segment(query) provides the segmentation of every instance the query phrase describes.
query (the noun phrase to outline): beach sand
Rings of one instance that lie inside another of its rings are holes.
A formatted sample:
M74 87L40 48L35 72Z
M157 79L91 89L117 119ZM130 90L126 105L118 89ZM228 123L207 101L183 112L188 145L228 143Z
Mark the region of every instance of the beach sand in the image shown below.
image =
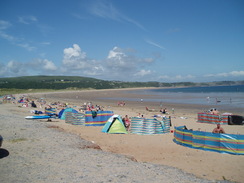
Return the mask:
M190 148L175 144L173 141L173 133L158 135L117 134L107 134L101 132L102 127L81 127L68 124L61 120L57 119L54 119L46 124L54 126L66 132L78 135L85 140L90 141L100 147L102 151L125 155L138 162L145 162L162 165L166 165L178 168L185 172L193 174L198 177L209 180L227 180L237 182L243 182L244 178L244 156L238 155L222 154L214 152L199 150ZM151 97L123 92L126 90L84 90L86 91L66 92L61 92L49 93L29 94L29 97L35 99L44 98L49 102L56 102L58 101L68 103L69 106L77 109L85 102L93 102L91 103L104 106L104 109L114 111L114 113L123 116L127 115L130 117L134 117L141 113L147 118L151 118L155 114L159 114L160 104L153 102L141 102L140 98ZM179 104L169 104L169 103L162 106L168 108L172 121L172 131L174 126L186 125L190 129L196 130L198 129L209 132L214 129L216 125L197 123L197 113L206 110L206 106ZM234 134L244 134L244 126L235 126L225 125L223 127L227 133ZM138 98L138 101L126 101L125 106L117 106L118 101L105 99L109 97L117 98L115 97L128 97L126 98L134 97ZM17 107L18 104L12 104L11 107L15 113L24 117L29 115L30 108ZM146 105L150 109L154 108L156 112L150 112L145 110ZM174 108L174 114L172 114L171 108ZM235 113L235 111L228 111L229 112ZM7 104L10 108L10 104Z

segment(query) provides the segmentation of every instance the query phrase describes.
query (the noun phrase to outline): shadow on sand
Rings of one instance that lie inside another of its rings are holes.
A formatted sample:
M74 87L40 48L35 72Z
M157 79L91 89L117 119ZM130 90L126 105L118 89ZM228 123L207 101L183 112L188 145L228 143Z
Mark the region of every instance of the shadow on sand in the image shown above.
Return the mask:
M0 149L0 159L7 157L9 155L9 151L5 149L1 148Z

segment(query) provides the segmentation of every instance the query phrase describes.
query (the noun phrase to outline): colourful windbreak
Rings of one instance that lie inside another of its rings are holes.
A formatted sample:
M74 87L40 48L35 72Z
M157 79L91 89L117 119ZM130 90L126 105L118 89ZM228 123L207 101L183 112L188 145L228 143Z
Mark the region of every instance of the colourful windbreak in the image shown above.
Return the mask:
M175 127L174 136L174 142L181 145L193 148L200 149L208 151L213 151L221 153L225 153L239 155L244 155L244 135L226 134L213 133L209 132L197 131L188 130L184 129L184 125L179 127Z
M161 120L155 119L151 119L141 118L133 117L131 120L131 125L130 132L136 134L160 134L169 133L170 131L170 127L171 119L169 118L164 118Z
M204 113L198 113L198 122L203 123L217 124L221 124L228 125L228 115L219 115Z
M45 110L45 114L49 115L53 115L57 113L56 108L48 108L46 109Z
M70 124L75 125L85 126L85 114L81 113L66 112L66 115L65 122Z
M85 116L85 126L103 126L112 115L113 117L113 111L86 111Z

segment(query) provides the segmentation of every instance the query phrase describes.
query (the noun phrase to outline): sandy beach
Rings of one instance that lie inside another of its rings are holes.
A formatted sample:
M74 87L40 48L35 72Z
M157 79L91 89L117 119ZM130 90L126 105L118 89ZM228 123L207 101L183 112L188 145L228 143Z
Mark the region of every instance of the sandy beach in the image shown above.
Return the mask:
M140 178L136 179L133 174L134 168L132 168L130 176L134 179L116 180L110 182L134 182L154 182L207 182L224 181L243 182L244 178L243 170L244 168L244 156L237 155L223 154L213 152L194 149L175 144L173 141L173 133L158 135L114 134L106 134L101 132L102 127L81 127L68 124L61 120L57 119L53 119L51 123L44 120L35 121L31 120L32 124L41 124L41 128L45 125L47 131L54 131L58 133L65 133L71 135L73 139L77 139L78 136L92 147L87 151L101 151L105 153L119 154L123 156L122 159L129 159L131 164L128 168L132 166L149 166L148 164L144 165L143 163L152 163L155 167L163 165L176 168L174 173L172 173L172 179L168 178L168 181L162 181L161 173L151 176L149 172L144 173L149 179ZM158 114L161 107L158 103L153 102L131 101L126 101L125 106L117 106L118 101L103 99L110 97L132 97L143 98L151 96L140 96L123 92L124 90L87 90L85 91L30 94L27 96L35 100L39 98L45 98L49 103L58 101L68 103L69 106L78 109L84 102L91 102L103 106L105 110L110 110L119 115L133 117L139 113L143 114L146 118L152 118L153 114ZM173 126L185 125L193 130L212 131L215 125L197 123L197 113L206 109L207 106L179 104L163 104L167 108L169 112L168 116L171 116ZM18 107L18 104L0 104L1 111L9 111L9 118L11 118L11 112L21 118L24 123L31 122L23 118L31 113L29 108ZM244 134L244 126L234 126L224 125L225 133L236 134ZM181 177L178 169L183 171L185 177L192 175L195 179L185 179ZM8 144L8 140L5 140L2 148L7 149L12 147ZM4 134L8 134L7 130L13 131L13 129L1 127L1 134L5 130ZM107 182L109 179L97 179L94 182ZM145 106L155 110L155 112L146 111ZM1 123L4 123L7 127L6 120L1 119ZM79 182L92 182L88 180L83 179ZM0 160L5 161L9 156ZM174 114L170 111L174 107ZM237 114L235 111L227 111ZM16 127L16 131L21 130ZM92 161L98 161L96 158ZM38 182L46 182L41 180ZM6 116L6 113L1 114ZM39 110L43 110L38 107Z

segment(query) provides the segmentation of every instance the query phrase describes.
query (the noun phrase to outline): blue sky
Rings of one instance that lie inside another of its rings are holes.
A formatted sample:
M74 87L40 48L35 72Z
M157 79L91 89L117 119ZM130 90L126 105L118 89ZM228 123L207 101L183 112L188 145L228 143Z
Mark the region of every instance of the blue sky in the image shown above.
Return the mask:
M92 77L106 80L139 81L182 82L188 81L199 82L234 80L244 80L244 0L238 0L117 0L0 0L0 77L7 77L37 75L63 75Z

